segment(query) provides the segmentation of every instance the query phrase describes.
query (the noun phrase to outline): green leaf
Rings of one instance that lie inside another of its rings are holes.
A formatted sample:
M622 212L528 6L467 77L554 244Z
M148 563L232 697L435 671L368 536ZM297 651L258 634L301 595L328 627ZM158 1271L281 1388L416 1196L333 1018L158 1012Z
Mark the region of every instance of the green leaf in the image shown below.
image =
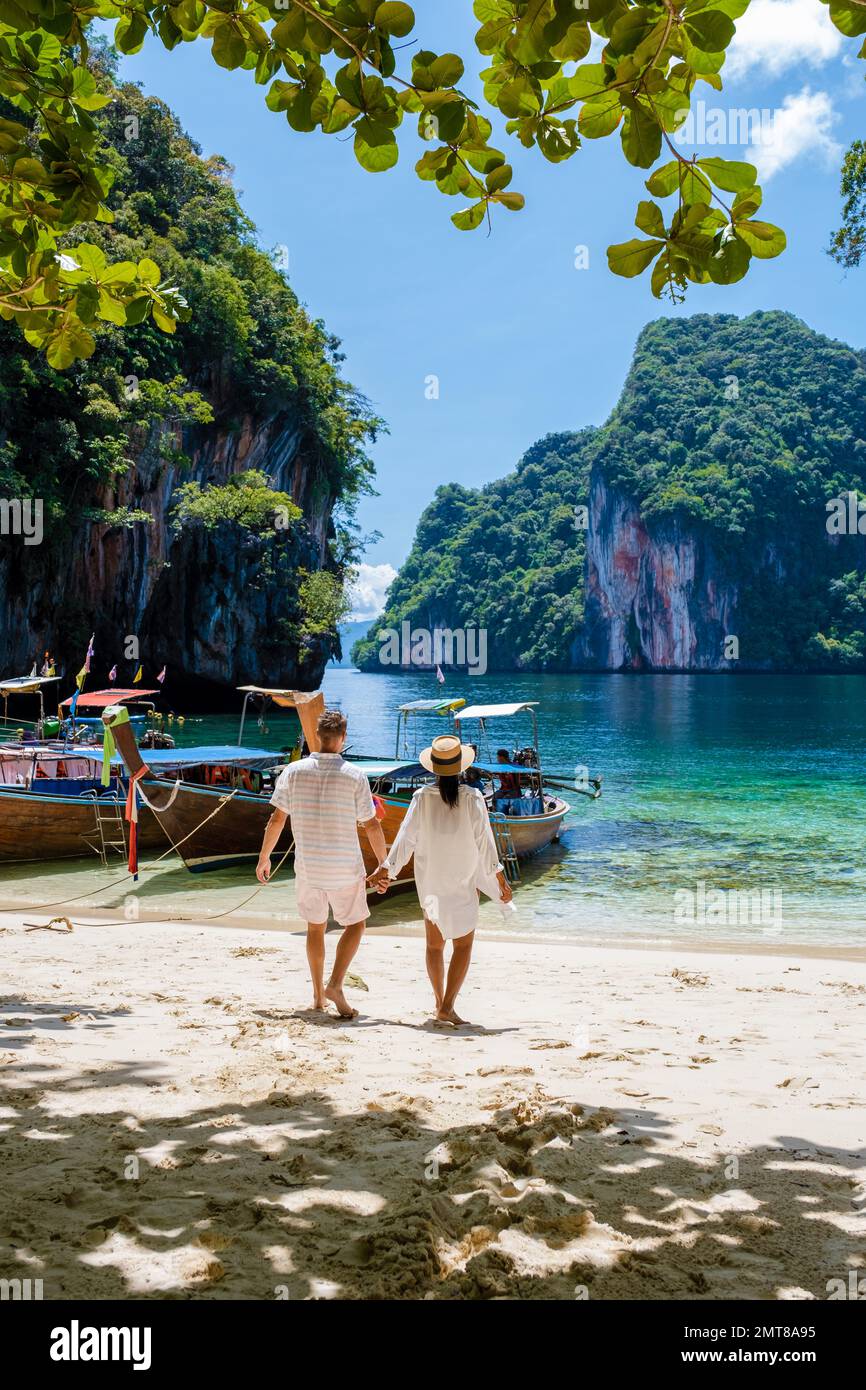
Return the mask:
M159 268L154 261L148 258L144 258L138 262L138 275L141 281L146 285L156 285L159 283L161 276Z
M397 164L399 156L397 142L393 132L383 127L377 129L370 121L362 121L356 129L354 149L357 160L367 171L376 173L386 171ZM376 143L371 144L364 134L375 131Z
M150 308L151 296L145 294L134 298L125 306L126 320L127 325L137 325L144 321Z
M844 34L849 37L854 37L866 32L866 9L862 6L851 3L847 0L831 0L829 7L830 18L836 27Z
M247 53L247 44L245 39L239 31L229 20L222 23L213 36L212 50L213 58L218 65L228 70L238 69L243 63Z
M415 25L415 14L409 5L398 0L385 0L376 8L373 22L377 28L390 35L398 37L405 37L411 33Z
M679 187L680 165L676 159L654 171L645 184L647 190L655 196L665 197L673 193Z
M453 215L451 221L460 231L475 230L484 221L486 210L486 202L482 200L470 207Z
M124 17L119 20L115 28L114 41L115 45L122 53L130 55L140 51L148 30L147 21L139 14L134 14L130 17Z
M718 157L708 157L697 160L698 166L704 170L714 185L726 191L737 192L754 187L757 179L756 167L746 162L725 160Z
M609 78L613 75L610 69L603 64L585 64L580 66L569 80L569 86L573 97L579 100L586 100L596 96L606 91Z
M723 285L736 283L744 277L749 269L752 253L744 241L735 236L727 240L717 252L709 257L706 263L707 272L714 283Z
M49 365L57 370L64 370L76 360L89 357L95 349L95 338L76 317L70 317L48 337L46 354Z
M666 237L666 230L663 216L660 208L653 201L646 200L639 202L635 221L636 226L650 236L664 238Z
M622 120L623 110L617 91L609 91L585 101L581 108L578 118L578 128L582 136L591 139L603 138L612 133Z
M622 147L628 161L637 167L648 168L654 163L660 153L662 141L662 132L657 122L647 110L637 102L626 113L622 134Z
M497 192L507 187L513 177L513 170L511 166L507 164L503 164L493 169L487 176L486 181L487 191L491 193Z
M717 8L694 14L687 14L684 20L684 26L693 43L705 53L712 54L724 52L734 35L736 27L730 17Z
M126 323L126 313L124 304L118 300L104 290L100 288L98 303L98 318L123 327Z
M512 211L521 211L525 206L525 196L517 192L505 191L507 192L499 192L493 195L492 201Z
M665 244L662 240L649 240L633 239L627 242L610 246L607 251L608 266L613 273L628 278L633 278L645 270Z
M760 221L744 221L736 223L736 232L750 249L753 255L760 259L773 259L786 249L787 241L783 230L771 224Z

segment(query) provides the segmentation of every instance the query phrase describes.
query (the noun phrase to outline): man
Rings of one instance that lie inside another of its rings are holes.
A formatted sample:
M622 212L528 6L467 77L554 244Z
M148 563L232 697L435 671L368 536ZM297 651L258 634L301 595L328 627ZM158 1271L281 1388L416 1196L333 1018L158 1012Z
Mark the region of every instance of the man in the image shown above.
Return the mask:
M521 794L520 774L511 772L498 773L499 787L494 797L494 803L498 804L501 800L519 798ZM511 755L507 749L501 748L497 750L497 763L501 765L511 765Z
M270 857L289 816L295 843L295 874L298 910L307 923L307 955L314 992L313 1009L325 1011L330 1000L344 1019L358 1016L346 1000L342 989L346 973L358 949L369 912L366 896L366 872L358 835L360 825L380 866L388 854L384 836L376 815L369 783L362 772L341 757L347 733L347 719L337 711L324 711L316 727L321 750L287 766L278 777L271 803L275 809L266 828L257 869L258 880L266 884L271 874ZM325 938L329 907L339 925L344 928L328 985L324 984Z

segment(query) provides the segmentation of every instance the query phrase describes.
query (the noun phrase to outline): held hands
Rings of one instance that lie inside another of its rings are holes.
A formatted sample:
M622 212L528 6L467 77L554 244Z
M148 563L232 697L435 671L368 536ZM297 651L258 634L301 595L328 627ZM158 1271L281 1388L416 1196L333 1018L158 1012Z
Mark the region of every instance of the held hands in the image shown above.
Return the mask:
M262 884L266 884L270 880L271 874L271 866L270 857L264 858L259 859L256 870L256 877Z
M500 892L500 898L503 903L508 903L512 901L513 895L511 887L507 881L503 872L499 872L497 876Z
M375 889L380 894L384 894L387 890L390 883L390 877L389 872L386 866L382 864L371 874L367 877L366 881L368 886Z

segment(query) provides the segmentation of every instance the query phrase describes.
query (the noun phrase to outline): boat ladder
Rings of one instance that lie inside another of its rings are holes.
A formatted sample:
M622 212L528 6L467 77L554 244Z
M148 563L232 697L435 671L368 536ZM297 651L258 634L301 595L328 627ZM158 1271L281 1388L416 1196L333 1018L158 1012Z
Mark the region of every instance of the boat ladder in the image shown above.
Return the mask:
M86 793L93 796L95 822L96 842L90 840L86 841L107 867L109 855L113 851L123 856L127 854L126 832L124 819L120 801L116 794L99 796L95 793Z
M520 867L509 824L504 814L500 812L490 812L490 819L498 854L503 866L506 878L509 883L519 883L521 879Z

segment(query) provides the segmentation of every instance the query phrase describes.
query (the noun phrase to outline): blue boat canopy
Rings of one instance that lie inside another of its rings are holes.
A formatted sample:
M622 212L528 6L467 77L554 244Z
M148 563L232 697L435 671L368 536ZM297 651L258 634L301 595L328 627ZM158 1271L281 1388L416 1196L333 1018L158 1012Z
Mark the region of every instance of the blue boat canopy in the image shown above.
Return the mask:
M167 772L204 764L261 770L283 765L286 761L286 755L278 752L254 748L240 748L235 745L208 745L167 749L141 749L141 755L146 765L155 772ZM122 766L123 760L117 755L112 761Z

